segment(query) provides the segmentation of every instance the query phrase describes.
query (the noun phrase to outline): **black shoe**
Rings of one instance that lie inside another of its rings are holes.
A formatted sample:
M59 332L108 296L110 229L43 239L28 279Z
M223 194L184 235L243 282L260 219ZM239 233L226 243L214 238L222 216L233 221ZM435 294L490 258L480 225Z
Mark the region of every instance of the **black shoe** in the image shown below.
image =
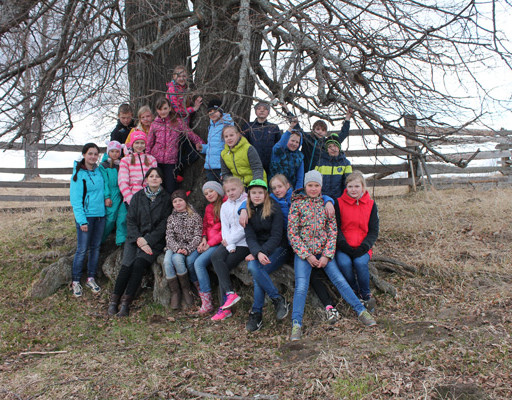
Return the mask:
M285 318L288 314L289 310L289 304L284 297L280 295L279 298L272 299L276 312L276 318L277 320L281 320Z
M257 331L261 328L263 323L262 320L262 313L256 312L250 312L248 321L246 324L246 330L249 332L253 332Z

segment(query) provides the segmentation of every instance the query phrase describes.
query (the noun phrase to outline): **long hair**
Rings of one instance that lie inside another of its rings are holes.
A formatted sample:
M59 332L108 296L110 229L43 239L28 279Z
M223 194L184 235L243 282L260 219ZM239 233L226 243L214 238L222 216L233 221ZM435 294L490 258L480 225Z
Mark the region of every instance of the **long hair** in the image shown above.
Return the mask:
M98 146L94 143L88 143L83 146L81 153L83 157L91 148L95 148L98 152L98 154L100 150ZM85 168L85 158L82 158L82 159L79 163L76 168L75 173L73 176L73 181L77 182L77 177L79 170Z
M286 187L286 186L290 187L291 186L287 178L284 174L276 174L270 179L269 184L270 188L272 187L272 183L274 180L278 180L279 181Z
M267 189L266 191L265 189L264 199L263 203L262 218L265 219L271 215L272 213L272 202ZM250 188L249 191L247 199L247 212L249 220L251 218L253 214L251 197L250 195L252 188Z

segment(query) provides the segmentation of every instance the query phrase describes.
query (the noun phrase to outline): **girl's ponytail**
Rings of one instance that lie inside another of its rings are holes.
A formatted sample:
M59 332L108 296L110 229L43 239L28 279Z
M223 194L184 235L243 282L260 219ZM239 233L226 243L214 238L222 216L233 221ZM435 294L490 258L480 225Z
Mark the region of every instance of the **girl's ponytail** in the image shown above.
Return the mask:
M81 161L76 165L75 174L73 176L73 181L75 182L77 181L77 177L79 170L83 168L85 165L85 160L83 157Z

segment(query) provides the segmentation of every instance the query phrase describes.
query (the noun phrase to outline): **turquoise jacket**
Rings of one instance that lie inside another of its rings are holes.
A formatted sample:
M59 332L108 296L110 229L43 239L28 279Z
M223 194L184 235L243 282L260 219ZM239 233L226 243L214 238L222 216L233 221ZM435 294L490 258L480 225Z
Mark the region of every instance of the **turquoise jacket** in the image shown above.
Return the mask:
M104 161L106 162L102 162L98 168L104 180L104 199L111 199L114 204L118 202L122 201L122 196L118 184L118 167L109 168L109 161Z
M71 179L70 188L70 200L73 210L76 222L80 225L88 224L87 217L105 217L104 192L104 181L98 167L93 170L81 169L78 172L76 181L72 180L75 174L76 168L80 168L80 164L75 161L74 171Z

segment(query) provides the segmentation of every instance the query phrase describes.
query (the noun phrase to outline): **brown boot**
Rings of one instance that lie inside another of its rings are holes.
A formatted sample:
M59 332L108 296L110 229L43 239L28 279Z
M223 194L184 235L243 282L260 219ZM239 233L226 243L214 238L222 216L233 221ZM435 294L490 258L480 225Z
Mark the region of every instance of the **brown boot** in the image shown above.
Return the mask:
M112 294L110 300L107 313L108 313L109 316L113 316L117 314L118 312L118 307L120 296L115 294Z
M174 310L175 310L179 309L180 305L180 301L181 293L179 284L177 276L173 278L167 280L171 293L170 308Z
M120 310L117 314L117 316L121 317L125 317L129 316L130 312L130 306L132 302L133 298L133 296L123 295L121 298Z
M191 291L190 282L188 277L188 273L184 273L186 274L177 274L181 288L183 299L187 308L194 306L194 299Z

